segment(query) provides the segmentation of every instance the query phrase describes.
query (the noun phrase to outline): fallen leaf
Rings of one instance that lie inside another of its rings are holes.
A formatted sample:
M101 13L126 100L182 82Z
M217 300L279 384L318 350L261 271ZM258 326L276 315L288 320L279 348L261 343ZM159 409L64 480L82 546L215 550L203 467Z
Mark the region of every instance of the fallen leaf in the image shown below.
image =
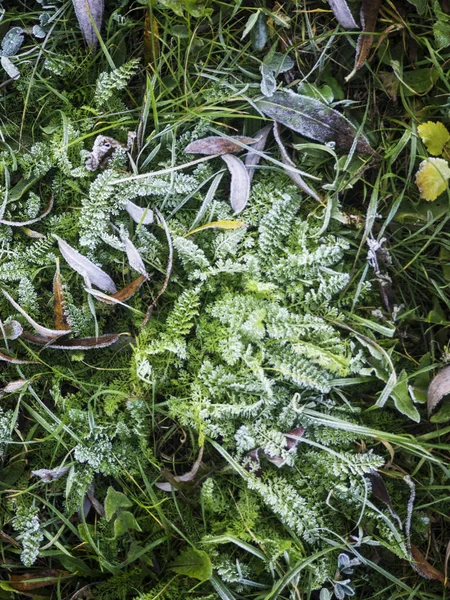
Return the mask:
M59 263L58 263L53 282L54 308L54 314L55 326L57 330L65 330L67 331L71 329L68 323L64 310L64 297L62 284L59 271Z
M148 208L143 208L138 206L132 202L128 201L125 207L125 209L136 223L146 225L153 223L154 218L153 211Z
M349 81L353 76L364 64L370 52L374 38L373 32L375 31L379 12L381 4L381 0L362 0L360 15L361 24L364 33L359 36L357 43L357 49L354 67L352 71L345 79Z
M244 150L242 146L232 141L235 140L243 144L250 145L255 144L257 140L254 138L242 136L234 136L230 139L217 136L209 136L211 137L202 138L188 144L184 151L185 153L211 155L226 154L237 152Z
M134 294L148 278L148 275L141 275L126 286L111 296L111 297L120 302L124 302L134 295Z
M145 15L143 38L143 46L145 66L149 66L154 67L159 56L160 52L159 31L158 22L148 4Z
M446 395L450 394L450 365L438 372L436 376L432 380L428 388L427 395L427 401L428 415L430 416Z
M235 214L242 212L246 206L249 198L250 190L250 180L248 172L243 162L238 158L230 154L223 154L221 157L227 165L231 175L230 192L230 202Z
M433 201L447 189L447 182L450 177L450 170L446 160L439 158L428 158L420 163L418 171L416 175L415 182L420 192L420 197L428 201Z
M8 362L12 364L38 364L37 361L29 360L25 360L14 358L2 350L4 349L0 349L0 361L3 361Z
M16 320L12 320L2 325L2 330L3 338L5 339L14 340L20 337L23 331L22 325Z
M100 30L102 25L104 5L103 0L72 0L75 11L83 36L90 47L91 46L94 50L97 47L98 41L95 29Z
M321 202L321 198L303 179L300 174L289 169L286 169L285 172L298 187L307 194L317 201ZM274 137L279 147L282 161L286 166L296 167L295 163L289 156L281 140L279 133L279 125L276 121L273 127Z
M445 145L450 141L450 133L442 122L436 122L428 121L427 123L423 123L418 126L417 130L428 152L435 156L441 155Z
M207 229L216 228L220 229L229 230L236 229L245 226L245 223L241 221L223 220L218 220L220 221L211 222L203 225L192 230L187 233L184 237L187 237L193 234Z
M412 557L415 562L415 567L416 571L426 579L437 580L449 587L449 582L445 578L444 573L433 567L425 558L420 551L415 545L411 545L411 553Z
M56 341L43 336L36 335L23 331L22 338L32 343L43 346L50 349L71 350L87 350L104 348L112 345L119 340L119 336L116 334L106 334L96 337L91 337L67 340L67 341ZM29 363L34 361L25 361Z
M70 332L70 330L53 330L43 326L39 324L30 316L28 314L5 290L1 290L7 299L14 307L28 322L39 334L48 338L54 338L59 337L66 334Z
M352 13L345 0L328 0L336 19L343 28L348 29L354 29L358 28L358 26L352 14Z
M379 473L373 470L364 475L370 482L373 496L382 502L388 507L389 511L393 517L397 520L401 529L402 527L401 521L400 519L394 510L390 496L383 479Z
M251 148L259 152L263 152L265 148L268 136L272 128L270 124L265 126L255 134L256 141ZM258 154L257 154L251 150L248 150L245 160L245 165L249 173L249 178L251 183L255 170L254 166L255 168L259 163L262 157Z
M20 379L8 383L6 386L0 389L0 396L2 396L9 393L13 393L20 389L29 382L26 380Z
M54 198L54 194L52 194L47 207L43 213L38 217L29 220L20 222L6 220L4 219L0 219L0 224L19 227L20 226L26 226L35 223L39 221L49 214L53 207Z
M58 467L53 469L42 469L31 471L31 475L38 477L45 482L50 482L58 479L63 477L67 474L71 467Z
M104 291L115 293L117 290L116 286L110 276L86 257L82 255L61 238L55 234L54 236L58 242L59 248L61 253L69 265L84 278L88 277L90 283L95 285Z
M71 576L70 572L56 569L50 569L32 573L28 573L20 575L12 575L8 583L9 583L12 588L17 591L27 591L56 584L63 579Z
M124 238L122 241L124 242L126 254L127 254L128 261L131 267L142 275L148 278L148 274L147 272L141 256L136 248L129 238Z
M202 445L199 451L198 456L190 471L187 472L182 475L178 476L166 471L165 472L165 476L173 482L169 483L164 482L155 484L158 488L164 491L170 491L178 489L178 486L175 484L181 483L192 482L195 478L200 467L203 456L204 449Z
M290 90L279 90L269 99L262 99L256 102L259 109L265 114L274 120L307 137L326 143L333 142L346 150L350 149L358 133L354 125L340 113L314 98L294 93ZM357 153L375 154L365 136L360 134L356 146Z

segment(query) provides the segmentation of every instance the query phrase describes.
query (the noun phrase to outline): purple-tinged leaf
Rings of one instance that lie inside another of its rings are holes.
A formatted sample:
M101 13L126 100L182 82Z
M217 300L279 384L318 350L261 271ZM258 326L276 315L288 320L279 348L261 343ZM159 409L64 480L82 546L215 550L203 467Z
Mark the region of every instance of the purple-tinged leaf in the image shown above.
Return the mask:
M259 152L263 152L265 148L268 136L272 128L270 124L265 126L255 134L256 141L252 147ZM249 173L249 178L251 183L255 170L255 168L259 163L262 157L258 154L257 154L251 150L249 150L246 156L245 161L245 165Z
M23 221L19 222L6 220L4 219L0 219L0 224L16 227L25 226L38 222L50 213L53 207L54 198L54 194L52 194L46 209L41 215L33 219L27 221Z
M28 314L5 290L1 290L7 299L14 307L28 322L39 334L45 337L50 339L59 337L70 333L70 329L62 331L50 329L39 324L30 316Z
M135 223L147 225L152 223L154 219L154 215L152 210L148 208L143 208L138 206L129 200L124 208L129 214Z
M89 46L93 47L95 49L97 47L98 41L95 28L100 31L102 25L104 5L103 0L72 0L77 18L84 37ZM93 23L96 25L94 29Z
M116 334L107 334L96 337L81 338L64 341L56 341L43 336L36 335L23 331L22 338L32 343L43 346L50 349L69 350L92 350L105 348L111 346L119 340L119 336Z
M372 495L379 500L384 503L387 507L392 516L396 519L402 529L402 524L400 518L394 510L390 496L383 479L379 473L374 470L363 475L371 482Z
M125 246L125 250L127 255L128 261L131 267L142 275L148 278L148 274L147 272L141 256L136 248L129 238L125 238L123 241Z
M427 399L428 415L430 416L432 413L440 403L444 397L450 394L450 366L447 366L437 373L437 375L432 379L427 392Z
M99 267L72 247L59 236L54 235L58 242L59 248L61 253L69 265L77 272L91 283L101 289L101 290L113 293L117 292L116 286L109 275Z
M317 201L321 203L321 198L303 179L300 174L289 169L286 169L285 172L298 187L307 194ZM279 147L282 161L286 166L297 167L293 161L289 156L281 140L279 133L279 124L275 121L273 128L274 136L277 143Z
M194 480L196 476L202 461L204 448L201 447L197 458L195 462L190 471L187 472L182 475L178 476L167 472L166 474L168 478L173 482L171 483L162 482L160 483L156 483L156 486L160 489L164 491L169 491L176 490L177 488L176 484L190 482Z
M348 29L357 29L358 26L353 16L351 11L348 6L346 0L328 0L336 19L343 28Z
M3 335L4 339L14 340L18 338L22 334L23 330L22 326L17 320L12 320L7 323L3 324Z
M221 157L226 163L231 175L230 192L230 202L235 214L242 212L246 206L249 198L250 190L250 178L247 170L243 162L238 158L230 154L223 154Z
M257 139L243 136L232 136L232 139L225 138L218 136L212 136L210 137L202 138L188 144L184 151L184 153L210 155L227 154L241 151L245 148L231 140L235 140L243 144L250 145L255 144Z
M52 469L43 469L35 470L31 472L32 475L38 477L45 482L50 482L56 480L65 476L69 472L70 467L59 467Z
M279 90L270 98L265 98L256 102L257 106L264 114L304 136L326 143L333 142L337 145L347 150L351 148L358 133L357 129L349 120L336 110L314 98L294 93L290 90ZM368 154L375 154L365 135L359 135L355 151Z

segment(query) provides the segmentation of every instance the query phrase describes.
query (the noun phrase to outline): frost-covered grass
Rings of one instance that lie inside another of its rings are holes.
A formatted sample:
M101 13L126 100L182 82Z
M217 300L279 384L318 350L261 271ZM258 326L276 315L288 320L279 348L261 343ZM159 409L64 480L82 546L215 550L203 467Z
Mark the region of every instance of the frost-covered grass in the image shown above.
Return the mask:
M161 600L387 598L443 599L448 537L448 424L426 414L426 390L433 373L448 361L448 197L443 194L434 204L422 201L412 178L426 153L415 130L424 120L447 122L447 17L433 3L383 3L372 61L345 84L354 60L355 33L341 31L323 1L246 5L230 0L181 8L184 2L107 3L99 48L94 55L84 44L70 3L8 8L0 22L3 51L20 74L17 80L8 61L0 80L0 184L1 200L0 313L3 339L0 420L0 543L3 565L0 599L35 593L36 597ZM254 109L262 91L274 85L317 99L345 115L377 151L371 156L306 138L287 128L281 129L282 143L321 201L299 189L285 171L277 142L270 136L252 180L248 206L237 216L230 207L230 177L219 157L197 162L183 151L189 143L207 136L254 136L268 120ZM70 327L65 337L53 332Z

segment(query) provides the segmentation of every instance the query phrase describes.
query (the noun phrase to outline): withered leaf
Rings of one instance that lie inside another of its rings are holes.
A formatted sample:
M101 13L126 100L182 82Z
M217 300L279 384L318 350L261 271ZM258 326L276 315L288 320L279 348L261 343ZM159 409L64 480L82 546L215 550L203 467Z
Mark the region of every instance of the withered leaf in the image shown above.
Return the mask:
M72 0L76 15L82 32L85 39L89 46L96 48L98 43L97 36L92 21L95 23L95 27L100 31L102 23L103 17L104 4L103 0Z
M432 379L427 392L427 401L428 415L430 416L445 396L450 394L450 365L438 372L436 376Z
M125 246L125 250L127 255L128 261L131 267L142 275L148 278L148 274L141 256L136 248L129 238L125 238L123 241Z
M286 169L286 173L297 186L303 191L317 201L321 201L320 197L303 179L299 173ZM279 134L279 125L276 121L273 126L274 136L276 141L279 147L282 160L283 164L294 167L296 166L294 162L290 157L287 152L283 144Z
M256 141L251 147L259 152L263 152L265 148L267 141L268 136L271 130L271 124L265 126L255 134ZM250 150L247 153L245 160L245 165L249 173L250 183L252 179L255 171L255 168L259 163L261 159L261 156Z
M54 314L55 326L57 330L70 330L64 310L64 297L62 284L59 271L59 268L57 268L54 278L53 283L54 305Z
M381 0L362 0L360 15L361 24L364 33L359 36L357 44L357 49L354 67L351 73L346 77L346 81L349 81L353 76L364 64L369 55L373 43L374 37L371 33L375 32L379 12L381 4Z
M248 172L243 162L238 158L230 154L223 154L221 157L226 163L231 175L230 192L230 202L235 214L241 213L244 209L248 201L250 192L250 180Z
M154 66L160 53L159 31L158 22L156 18L148 5L146 9L144 26L143 37L143 46L145 66Z
M171 491L178 488L177 484L181 483L192 482L195 478L200 467L203 456L204 449L205 448L201 447L197 458L190 471L187 472L182 475L178 476L168 472L165 472L166 477L173 483L167 483L165 482L159 483L157 481L156 486L163 491Z
M113 281L109 275L99 267L72 247L60 237L56 235L54 235L58 242L59 248L61 253L69 265L82 276L88 278L90 282L105 291L115 293L117 289Z
M450 582L446 581L444 573L435 568L428 562L420 551L415 545L411 545L411 551L412 557L415 562L415 567L417 572L422 575L425 579L437 580L449 587Z
M358 26L346 1L347 0L328 0L336 19L343 28L348 29L353 29L358 28Z
M3 361L8 362L12 364L38 364L37 361L20 359L13 357L8 354L2 349L0 349L0 361Z
M226 154L243 151L243 147L229 139L218 136L211 136L209 137L203 138L190 143L185 149L185 153L200 154L209 155ZM255 144L257 140L251 137L239 136L232 136L232 139L247 145Z
M128 201L125 207L125 209L131 217L133 221L139 224L147 225L152 223L154 219L153 211L148 208L143 208L137 205L130 201Z
M42 469L31 471L31 475L38 477L45 482L50 482L56 480L65 476L69 471L71 467L58 467L53 469Z
M22 326L19 322L15 320L11 320L3 325L3 335L4 339L14 340L18 338L22 334L23 330Z
M0 389L0 396L2 396L9 393L13 393L21 388L29 382L26 380L20 379L13 381L9 382L6 386Z
M215 228L227 230L231 230L243 227L246 225L243 221L221 220L218 221L210 222L196 228L188 232L188 233L183 236L187 237L195 233L208 229Z
M93 294L98 300L107 304L123 304L127 300L133 296L134 294L149 277L145 275L141 275L132 281L123 288L114 294L109 296L95 291L96 290L88 289L89 293Z
M336 110L314 98L294 93L290 90L279 90L270 98L265 98L256 102L259 109L265 114L274 120L305 136L324 143L333 142L345 149L350 149L357 135L357 130L349 120ZM357 152L369 154L375 154L368 141L364 135L360 135L356 145Z
M401 529L402 525L400 519L394 510L390 496L383 479L379 473L374 470L363 475L371 482L372 495L379 500L384 503L388 507L389 511L394 518L399 522Z
M60 330L53 330L43 326L39 324L30 316L28 314L5 290L1 290L7 299L14 307L32 326L39 334L48 338L54 338L59 337L66 334L70 332L70 329L62 331Z
M39 221L49 214L53 207L54 197L53 193L50 198L49 202L44 212L39 216L33 219L25 221L19 222L6 220L4 219L0 219L0 224L16 227L25 226L35 223ZM41 237L46 237L44 236L38 236Z
M49 569L41 571L19 575L12 575L8 583L13 588L17 591L25 591L32 590L56 584L63 578L72 576L69 572L57 569Z
M92 350L104 348L112 345L119 340L119 336L116 334L106 334L96 337L91 337L67 340L65 341L56 341L43 336L35 335L24 331L22 335L23 339L35 344L43 346L50 349L71 350Z

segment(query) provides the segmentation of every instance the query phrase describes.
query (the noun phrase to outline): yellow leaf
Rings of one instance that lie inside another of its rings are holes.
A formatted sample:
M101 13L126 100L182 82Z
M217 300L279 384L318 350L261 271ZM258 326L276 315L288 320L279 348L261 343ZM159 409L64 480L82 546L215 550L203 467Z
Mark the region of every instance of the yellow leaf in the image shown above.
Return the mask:
M450 139L450 134L446 127L440 122L436 122L428 121L427 123L423 123L418 126L418 132L429 153L435 156L442 154L444 146L447 144Z
M223 220L218 220L220 221L212 222L208 223L190 231L183 237L186 237L200 231L211 228L227 229L236 229L245 226L245 223L241 221Z
M447 189L447 181L450 177L450 169L447 162L443 159L437 158L428 158L420 163L418 173L417 171L415 182L419 189L421 198L423 198L428 201L433 201L442 193Z

